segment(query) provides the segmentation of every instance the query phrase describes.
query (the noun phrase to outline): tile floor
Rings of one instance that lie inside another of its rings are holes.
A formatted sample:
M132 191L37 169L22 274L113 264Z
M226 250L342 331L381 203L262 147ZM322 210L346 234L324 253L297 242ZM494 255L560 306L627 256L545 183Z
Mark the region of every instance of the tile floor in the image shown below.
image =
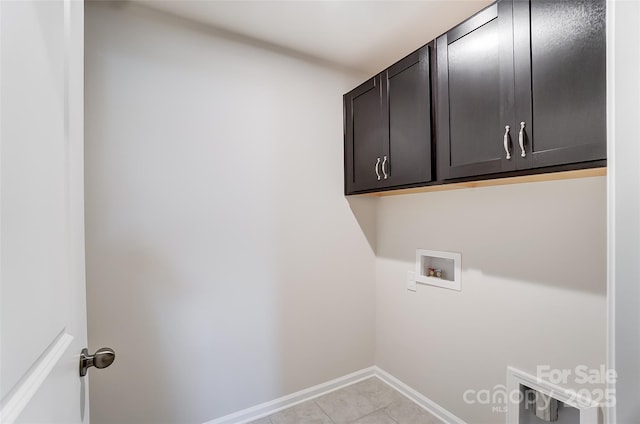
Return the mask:
M252 424L443 424L441 421L423 409L377 378L373 377L338 390L302 403L251 423Z

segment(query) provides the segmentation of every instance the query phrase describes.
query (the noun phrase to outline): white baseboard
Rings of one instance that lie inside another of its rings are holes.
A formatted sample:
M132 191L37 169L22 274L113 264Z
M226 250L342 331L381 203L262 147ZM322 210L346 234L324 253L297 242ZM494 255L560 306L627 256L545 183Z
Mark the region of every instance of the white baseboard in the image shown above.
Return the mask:
M209 421L203 424L245 424L273 414L277 412L314 398L366 379L375 376L375 367L370 367L335 379L294 393L277 399L254 406L219 418Z
M387 372L376 366L375 368L375 376L393 388L442 421L447 424L466 424L464 421L439 405L435 402L428 398Z
M376 377L399 392L442 421L447 424L466 424L465 422L433 401L377 366L373 366L300 391L283 397L248 408L207 422L203 424L246 424L288 408L371 377Z

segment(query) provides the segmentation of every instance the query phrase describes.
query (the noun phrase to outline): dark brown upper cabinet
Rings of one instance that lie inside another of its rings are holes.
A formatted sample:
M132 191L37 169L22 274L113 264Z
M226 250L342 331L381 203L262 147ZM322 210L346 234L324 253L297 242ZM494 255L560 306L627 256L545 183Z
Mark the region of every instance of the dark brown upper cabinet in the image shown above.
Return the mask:
M502 172L515 169L515 162L505 159L504 139L507 125L511 122L510 105L503 101L513 97L513 74L501 74L501 62L507 62L512 55L512 41L511 10L502 2L485 9L440 37L436 40L437 60L437 86L438 92L437 115L438 180Z
M515 91L515 129L519 142L514 153L519 169L533 168L606 159L606 49L605 0L521 1L513 2ZM523 148L519 143L521 131L523 135Z
M345 193L350 194L355 192L373 189L378 187L381 173L380 168L381 164L382 150L384 146L385 133L383 125L382 100L382 89L381 76L377 75L343 96L344 103L345 181Z
M437 125L438 179L443 180L602 160L606 158L605 0L500 0L437 39Z
M345 193L350 194L384 190L396 187L424 184L433 180L431 133L430 46L428 45L406 57L350 92L344 95Z

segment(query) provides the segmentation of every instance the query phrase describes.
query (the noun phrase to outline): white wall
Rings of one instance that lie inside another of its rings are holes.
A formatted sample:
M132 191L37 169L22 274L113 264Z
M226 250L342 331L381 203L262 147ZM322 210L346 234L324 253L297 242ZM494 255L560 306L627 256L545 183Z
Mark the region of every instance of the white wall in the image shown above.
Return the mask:
M374 365L374 252L343 194L341 96L364 77L330 69L137 6L88 2L86 14L86 215L89 328L90 350L111 345L118 353L113 367L91 375L91 418L93 423L199 423ZM353 208L371 214L369 205L356 201Z
M377 234L376 364L469 423L504 423L504 410L492 411L492 406L503 407L502 403L468 404L462 399L466 390L488 390L492 395L501 391L494 386L506 384L506 367L510 365L535 375L539 364L573 371L579 365L597 368L606 362L606 178L595 178L522 184L388 197L379 200ZM416 292L407 291L405 282L406 272L414 269L415 251L420 248L462 253L462 292L421 285ZM564 387L577 387L575 371ZM588 389L600 389L603 385L593 385Z

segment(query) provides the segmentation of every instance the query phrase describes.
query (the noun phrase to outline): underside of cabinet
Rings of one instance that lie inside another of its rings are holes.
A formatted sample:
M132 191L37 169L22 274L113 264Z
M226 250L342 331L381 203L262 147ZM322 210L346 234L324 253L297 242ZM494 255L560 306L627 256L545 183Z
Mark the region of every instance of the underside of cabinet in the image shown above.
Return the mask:
M389 191L363 194L363 196L378 197L406 194L432 192L450 190L505 185L549 181L591 177L606 176L607 172L605 167L597 167L599 168L582 169L559 172L548 173L500 178L489 179L477 181L470 181L411 188L401 189Z

